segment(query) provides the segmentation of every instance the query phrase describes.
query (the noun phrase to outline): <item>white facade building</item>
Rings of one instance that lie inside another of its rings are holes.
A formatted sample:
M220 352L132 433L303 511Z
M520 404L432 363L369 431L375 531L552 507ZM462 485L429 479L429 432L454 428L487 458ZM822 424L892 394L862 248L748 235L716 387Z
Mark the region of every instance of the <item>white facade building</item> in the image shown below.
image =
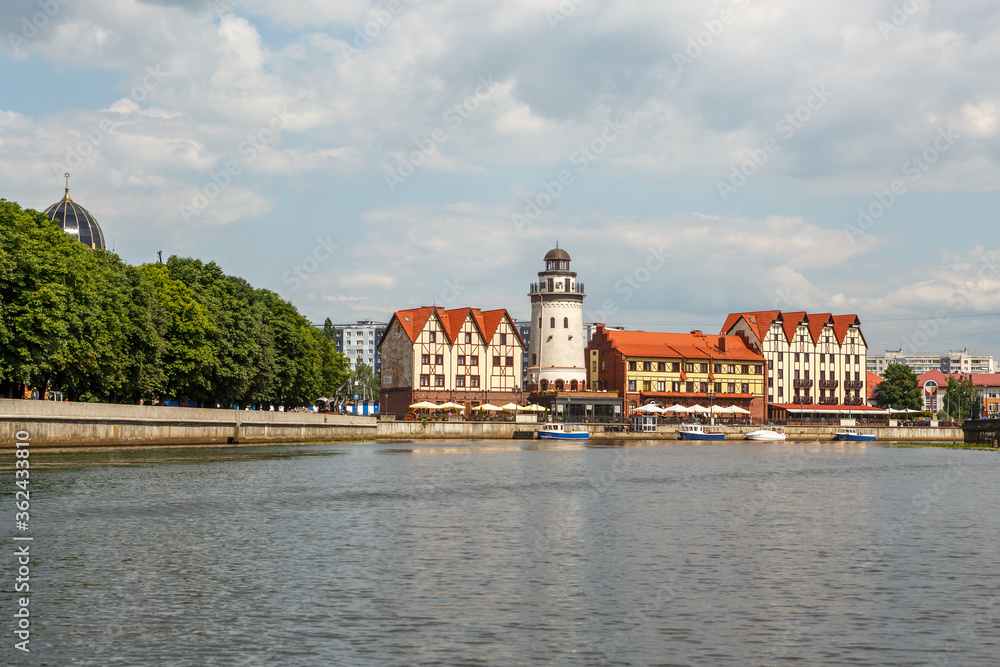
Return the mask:
M944 373L995 373L997 369L994 358L989 355L980 355L970 354L967 349L949 351L948 355L932 354L904 354L901 350L887 350L883 355L872 355L868 357L867 370L882 376L888 366L894 364L902 364L908 366L918 375L934 370Z
M583 302L585 295L583 283L577 283L577 274L570 270L570 255L564 250L557 247L544 255L545 270L538 273L538 283L531 284L529 294L531 301L531 329L528 353L527 390L532 391L563 390L582 390L586 388L585 348L587 344L583 324Z
M387 323L363 320L355 323L345 324L335 324L335 342L337 350L349 358L351 369L355 368L359 360L373 368L375 373L379 373L381 369L381 357L377 344L386 328ZM321 325L316 325L321 329Z

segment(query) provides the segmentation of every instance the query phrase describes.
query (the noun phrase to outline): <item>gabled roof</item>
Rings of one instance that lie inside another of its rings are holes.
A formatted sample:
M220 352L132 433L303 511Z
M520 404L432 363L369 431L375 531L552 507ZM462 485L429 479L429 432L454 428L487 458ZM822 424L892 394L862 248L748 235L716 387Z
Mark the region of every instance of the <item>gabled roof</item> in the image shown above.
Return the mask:
M827 324L833 325L833 317L831 313L823 313L821 314L813 314L807 315L808 327L813 343L818 343L823 330Z
M744 339L739 336L707 336L703 334L688 334L628 331L612 329L603 329L610 344L625 357L673 358L690 359L711 359L741 361L763 361L763 357L747 347ZM719 349L719 338L726 338L726 350Z
M866 372L866 383L867 399L873 399L874 397L876 387L883 381L883 377L871 372Z
M506 316L514 333L523 348L524 342L505 308L483 312L476 308L466 307L447 310L433 306L396 311L383 332L383 339L392 327L393 321L397 321L412 343L415 342L429 320L434 317L439 321L449 343L453 344L467 319L471 317L484 340L488 343L492 338L501 321Z
M859 334L861 334L862 340L866 340L860 330L860 321L857 315L851 314L843 315L833 316L834 332L839 343L843 345L847 333L851 326L856 325L859 327Z
M736 325L741 318L745 320L747 324L756 335L759 341L764 341L772 323L781 316L780 310L772 310L770 311L759 311L739 313L733 313L728 316L724 324L720 334L725 335Z
M807 312L781 313L782 325L787 341L791 342L794 341L796 331L799 326L807 316Z

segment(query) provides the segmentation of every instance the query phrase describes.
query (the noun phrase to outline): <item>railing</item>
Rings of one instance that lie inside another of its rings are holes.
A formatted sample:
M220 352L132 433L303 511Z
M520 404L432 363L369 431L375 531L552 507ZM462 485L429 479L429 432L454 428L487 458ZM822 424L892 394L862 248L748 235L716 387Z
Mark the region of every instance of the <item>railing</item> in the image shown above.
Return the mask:
M794 379L793 382L793 387L798 388L811 388L813 385L813 380L809 379Z
M554 283L552 292L550 292L546 289L547 285L544 283L529 283L529 293L544 293L585 294L584 283L578 282L572 285L569 291L560 288L565 287L564 282L559 282Z
M801 395L793 397L793 404L811 404L812 400L811 396L807 395Z
M865 386L863 381L856 381L846 380L843 386L847 389L861 389Z
M820 387L825 388L836 388L840 382L836 380L820 380Z
M844 402L845 405L865 405L865 399L861 397L845 397Z
M819 403L823 405L834 405L838 404L838 399L834 396L827 397L821 397Z

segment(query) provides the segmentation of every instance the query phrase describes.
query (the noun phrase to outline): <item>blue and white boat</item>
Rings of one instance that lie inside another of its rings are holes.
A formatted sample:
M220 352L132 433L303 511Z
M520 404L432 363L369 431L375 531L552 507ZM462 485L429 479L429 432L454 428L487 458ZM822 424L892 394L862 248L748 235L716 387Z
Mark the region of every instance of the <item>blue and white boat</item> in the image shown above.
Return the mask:
M589 431L567 431L564 423L545 423L538 431L538 439L545 439L574 440L589 439Z
M681 440L723 440L725 437L725 433L722 429L707 430L703 424L682 424L679 433Z
M835 439L841 441L876 441L876 436L873 430L867 429L844 428L835 434Z

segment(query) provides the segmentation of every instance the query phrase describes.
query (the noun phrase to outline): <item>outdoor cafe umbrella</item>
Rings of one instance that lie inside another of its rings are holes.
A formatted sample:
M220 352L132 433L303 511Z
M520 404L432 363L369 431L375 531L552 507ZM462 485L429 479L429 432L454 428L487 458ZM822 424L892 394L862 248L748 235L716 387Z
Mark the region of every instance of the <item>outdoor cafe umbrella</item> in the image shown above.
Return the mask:
M501 411L503 408L487 403L476 407L472 410L481 411Z
M710 412L709 408L704 407L698 404L689 407L687 412L698 413L706 413Z
M732 414L732 410L728 408L724 407L720 405L713 405L710 409L712 413L717 414Z
M683 406L679 404L676 404L669 407L663 409L663 412L668 413L686 413L690 411L690 408Z
M525 411L538 412L543 412L548 409L538 404L530 404L521 409Z
M505 411L516 411L523 408L512 402L502 406L501 409Z
M447 402L439 406L439 409L464 409L465 406L463 404L459 404L452 402Z
M651 404L644 405L633 410L633 413L650 414L655 414L662 413L664 410L660 408L654 403L649 403Z
M409 406L409 409L418 410L424 409L431 410L436 410L441 408L441 406L435 404L427 401L422 401Z
M735 405L730 405L728 411L734 414L751 414L751 411L747 410Z

